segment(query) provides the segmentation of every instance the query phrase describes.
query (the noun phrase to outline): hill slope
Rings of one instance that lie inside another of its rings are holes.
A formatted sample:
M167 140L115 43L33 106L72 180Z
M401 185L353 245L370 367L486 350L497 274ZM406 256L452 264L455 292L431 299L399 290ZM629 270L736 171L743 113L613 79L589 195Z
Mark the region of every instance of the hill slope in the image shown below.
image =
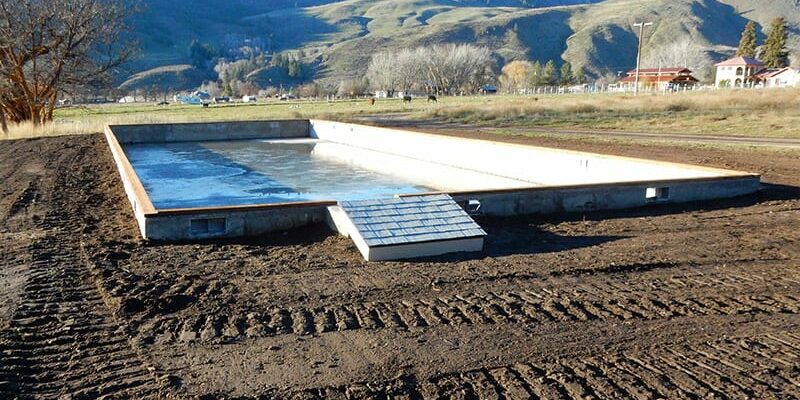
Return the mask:
M497 54L499 65L511 59L567 60L597 76L629 69L634 65L637 38L632 29L633 22L644 20L657 23L645 33L646 51L651 51L650 63L670 44L685 42L697 53L688 64L696 69L706 69L715 61L728 55L735 49L741 30L748 20L755 20L763 31L774 17L783 16L788 19L792 46L800 50L800 3L796 0L772 0L767 4L760 0L345 0L230 0L225 2L181 0L166 2L150 0L145 12L135 18L133 25L143 46L143 57L134 64L134 72L188 62L188 46L194 39L221 48L236 48L249 45L272 51L303 48L308 61L318 65L316 77L334 82L342 78L362 76L372 54L378 51L439 43L473 43L489 47Z

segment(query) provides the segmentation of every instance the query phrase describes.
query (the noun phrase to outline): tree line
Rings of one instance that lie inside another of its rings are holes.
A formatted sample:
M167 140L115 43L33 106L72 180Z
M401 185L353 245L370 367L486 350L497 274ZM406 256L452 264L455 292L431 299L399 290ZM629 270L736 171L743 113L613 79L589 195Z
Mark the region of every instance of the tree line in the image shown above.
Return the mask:
M373 89L383 91L390 96L399 91L406 92L417 90L433 94L475 93L480 90L480 86L491 80L494 74L493 69L495 63L488 48L465 44L447 44L377 53L373 56L367 70L366 78Z
M766 67L771 68L781 68L789 66L790 62L787 47L788 33L786 27L786 21L782 16L772 21L769 33L763 44L759 47L758 40L757 27L755 22L749 20L744 29L739 44L736 55L753 58L759 57Z
M538 61L515 60L505 65L502 70L499 78L500 84L506 91L513 92L522 89L526 89L544 86L569 86L578 84L582 84L586 82L586 75L582 67L574 70L570 62L565 62L558 68L554 60L550 60L543 65Z

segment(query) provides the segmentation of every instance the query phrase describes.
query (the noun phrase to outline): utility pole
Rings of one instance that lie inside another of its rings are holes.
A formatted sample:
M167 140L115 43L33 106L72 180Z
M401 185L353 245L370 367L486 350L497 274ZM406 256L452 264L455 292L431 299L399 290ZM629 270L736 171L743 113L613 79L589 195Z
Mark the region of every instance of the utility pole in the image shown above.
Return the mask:
M641 56L643 44L643 33L645 27L653 25L653 22L641 22L639 23L634 23L634 26L640 28L639 41L637 56L636 66L635 81L634 95L638 95L639 88L640 72L640 68Z

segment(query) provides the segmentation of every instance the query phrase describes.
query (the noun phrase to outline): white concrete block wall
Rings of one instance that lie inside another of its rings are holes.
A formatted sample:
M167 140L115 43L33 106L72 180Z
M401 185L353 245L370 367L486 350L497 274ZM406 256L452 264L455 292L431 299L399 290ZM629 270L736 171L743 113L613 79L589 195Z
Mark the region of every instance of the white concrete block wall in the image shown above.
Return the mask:
M449 191L458 191L473 190L477 187L485 189L501 189L522 188L541 185L540 183L508 178L449 166L425 160L416 159L335 143L321 142L315 145L312 156L336 161L340 163L356 166L390 176L394 176L434 190Z
M416 159L452 167L530 183L529 187L677 179L716 177L727 176L727 171L713 169L603 155L526 146L479 140L464 139L398 130L327 121L311 120L310 132L312 137L398 156ZM480 182L475 182L473 190L481 189Z

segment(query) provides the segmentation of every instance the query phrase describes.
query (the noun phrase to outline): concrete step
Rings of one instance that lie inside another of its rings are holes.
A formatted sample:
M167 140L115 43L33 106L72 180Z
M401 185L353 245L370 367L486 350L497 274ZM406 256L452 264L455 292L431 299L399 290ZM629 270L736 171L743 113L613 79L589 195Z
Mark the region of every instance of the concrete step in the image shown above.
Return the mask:
M351 238L366 260L371 261L393 260L440 255L449 253L481 251L486 233L450 196L446 195L426 195L387 199L339 202L338 206L329 207L330 223L333 228L342 234Z

